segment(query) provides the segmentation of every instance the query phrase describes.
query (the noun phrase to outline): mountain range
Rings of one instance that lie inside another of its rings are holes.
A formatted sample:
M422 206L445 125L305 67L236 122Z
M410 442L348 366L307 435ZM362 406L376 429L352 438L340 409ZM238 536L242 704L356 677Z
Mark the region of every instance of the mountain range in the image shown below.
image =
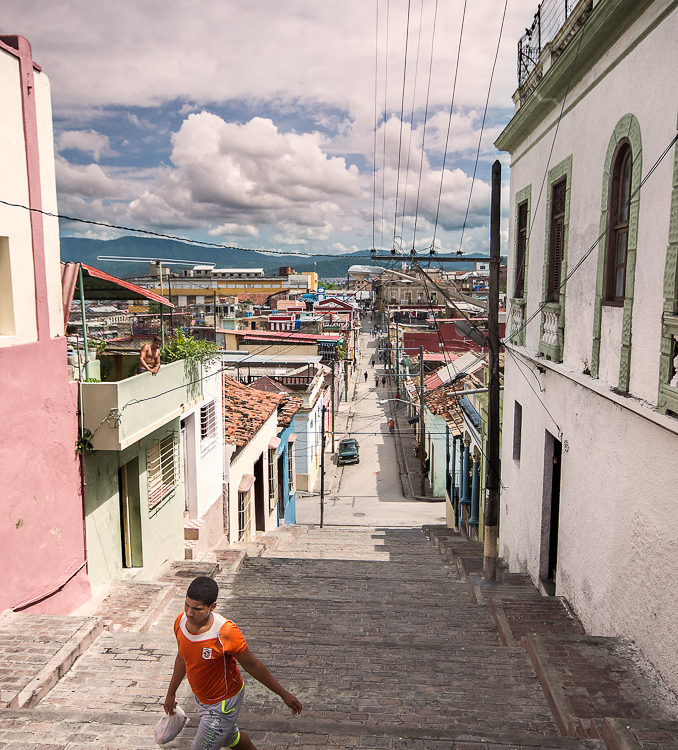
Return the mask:
M61 261L81 262L122 278L147 275L149 271L148 261L136 262L131 258L163 259L163 265L172 267L176 270L185 269L189 265L171 262L182 260L195 264L206 263L216 263L217 267L234 268L263 268L266 274L277 274L280 266L289 266L298 271L316 270L321 279L345 277L349 267L356 264L370 264L370 253L368 249L335 256L301 256L293 254L273 254L239 248L213 248L198 246L175 240L148 237L126 236L111 240L104 240L66 236L61 239ZM469 261L455 264L455 270L472 270L474 260L488 258L476 253L468 256ZM118 256L119 260L112 261L98 260L99 256Z

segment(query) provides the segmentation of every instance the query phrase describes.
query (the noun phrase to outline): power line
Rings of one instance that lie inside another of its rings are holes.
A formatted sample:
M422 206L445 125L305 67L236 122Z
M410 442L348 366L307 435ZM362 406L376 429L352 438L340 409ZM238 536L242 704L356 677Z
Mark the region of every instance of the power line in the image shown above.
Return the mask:
M381 245L383 248L384 242L384 214L385 192L385 176L386 154L387 110L388 72L389 31L390 0L387 0L386 21L386 43L384 61L384 109L383 132L382 172L382 194L381 217Z
M487 96L481 126L480 134L478 144L468 202L462 227L459 245L459 249L461 252L464 234L470 208L471 200L475 181L486 117L489 104L492 83L498 57L501 40L503 32L508 0L505 0L497 45L488 87Z
M449 139L456 89L461 49L463 34L467 0L464 0L464 5L462 15L457 55L450 107L449 111L447 131L441 171L441 176L433 233L433 237L431 247L432 251L435 251L435 245L443 185Z
M399 194L399 186L402 144L402 132L404 112L405 91L406 85L407 62L409 39L410 13L411 5L411 0L408 0L407 13L405 43L402 88L401 101L401 107L399 131L398 156L396 179L396 189L394 207L393 247L395 250L396 244L397 222L397 218Z
M413 232L412 247L412 253L415 249L419 208L423 168L423 162L430 96L432 69L434 50L435 34L437 19L438 0L435 0L430 52L428 77L424 119L422 130L422 135L419 170Z

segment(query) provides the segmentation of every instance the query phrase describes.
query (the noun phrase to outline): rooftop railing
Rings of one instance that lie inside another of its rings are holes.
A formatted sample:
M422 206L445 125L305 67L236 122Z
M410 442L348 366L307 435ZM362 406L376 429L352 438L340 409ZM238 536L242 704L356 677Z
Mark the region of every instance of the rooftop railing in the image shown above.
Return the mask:
M579 4L579 0L544 0L538 6L532 24L518 42L518 88L522 87L538 63L541 52L546 45L554 39L568 18Z

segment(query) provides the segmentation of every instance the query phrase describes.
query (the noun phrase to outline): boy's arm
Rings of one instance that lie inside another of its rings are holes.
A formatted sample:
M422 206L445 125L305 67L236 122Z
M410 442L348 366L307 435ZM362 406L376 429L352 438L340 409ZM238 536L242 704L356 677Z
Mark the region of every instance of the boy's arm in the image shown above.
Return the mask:
M183 657L177 652L172 676L169 685L164 703L164 710L169 715L173 715L176 705L176 691L186 675L186 667Z
M298 699L292 694L285 690L272 675L265 665L248 650L250 649L246 649L242 652L234 655L235 658L245 670L262 684L274 693L278 694L288 707L292 709L293 715L301 714L302 709L302 705Z

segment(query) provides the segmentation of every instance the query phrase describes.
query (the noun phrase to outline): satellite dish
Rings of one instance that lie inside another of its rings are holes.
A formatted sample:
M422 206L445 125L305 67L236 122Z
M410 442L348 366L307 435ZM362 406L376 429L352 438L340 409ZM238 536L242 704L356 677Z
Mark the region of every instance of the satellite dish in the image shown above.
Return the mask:
M456 321L455 319L454 324L457 331L466 338L470 338L473 342L483 347L487 345L487 339L479 330L465 321Z

